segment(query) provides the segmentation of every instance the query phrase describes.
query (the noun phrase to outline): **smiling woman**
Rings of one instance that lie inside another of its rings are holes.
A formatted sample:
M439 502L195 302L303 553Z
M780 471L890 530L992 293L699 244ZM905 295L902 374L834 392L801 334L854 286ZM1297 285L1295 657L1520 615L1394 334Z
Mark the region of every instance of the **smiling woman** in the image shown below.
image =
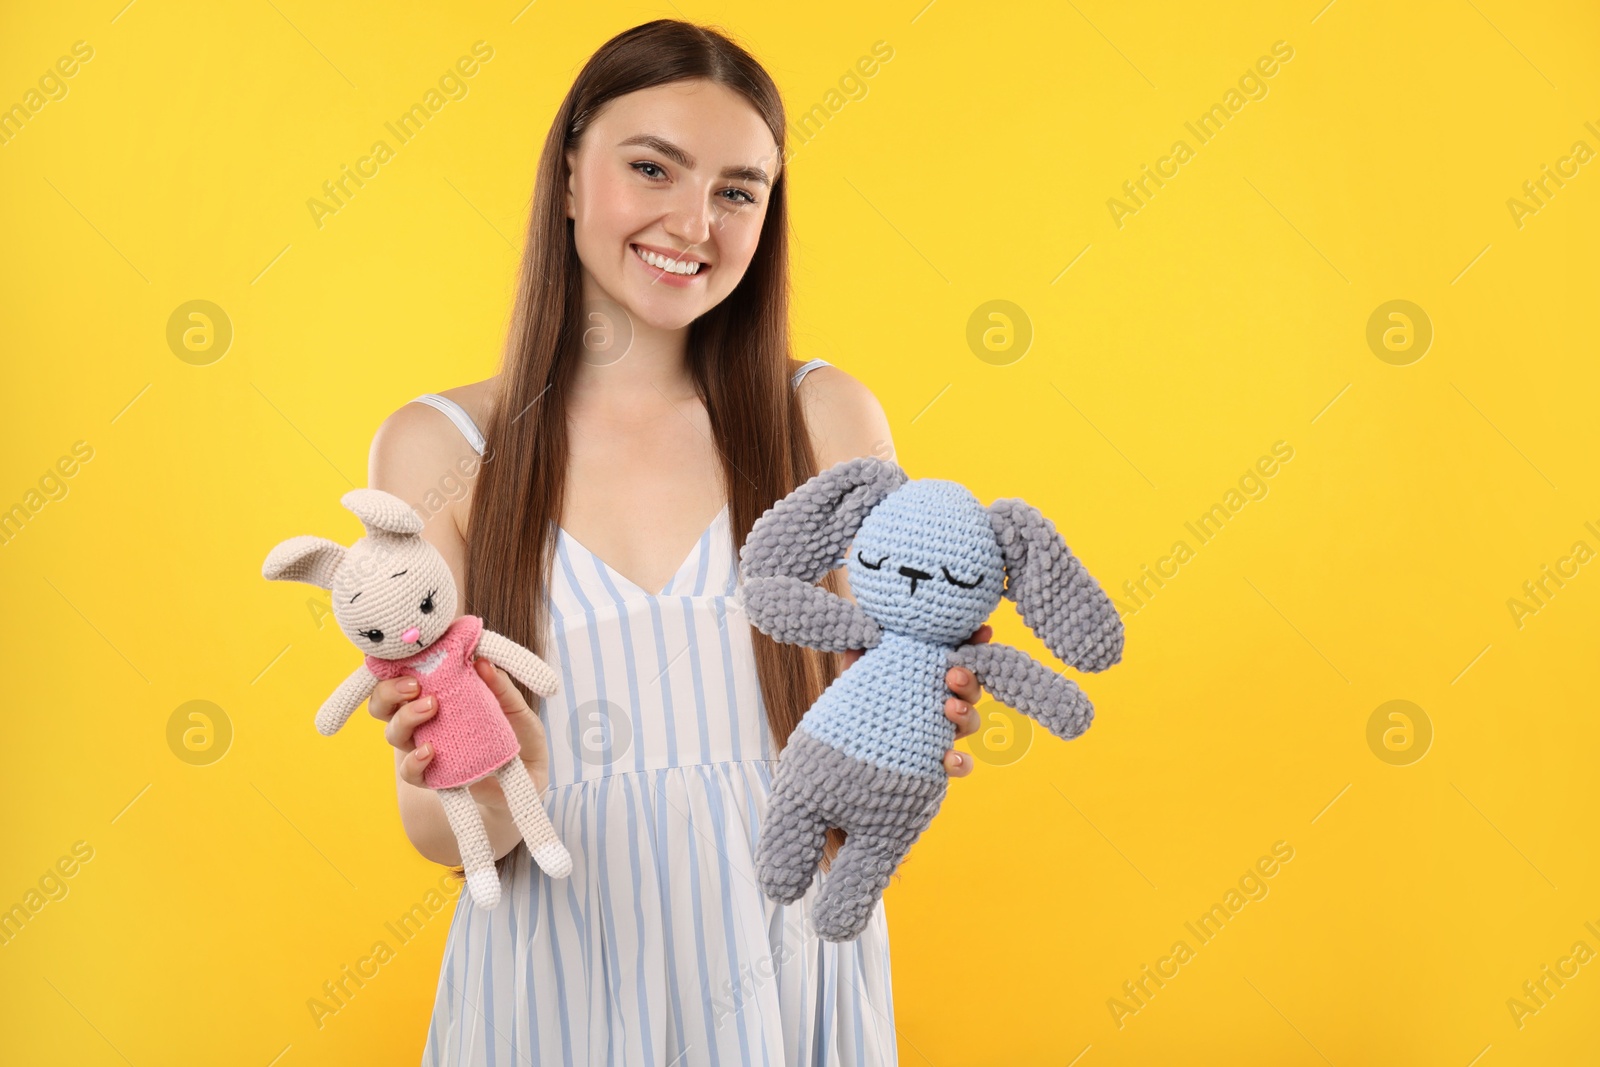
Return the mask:
M707 78L677 79L625 95L603 108L593 120L594 127L565 150L570 177L565 211L572 222L577 255L597 287L637 309L647 326L661 329L684 312L679 297L667 298L661 289L687 291L702 311L718 304L731 292L753 259L768 212L767 200L782 157L773 133L742 95ZM688 139L682 132L702 129L719 131L708 142L730 161L715 169L680 142ZM605 267L619 256L627 260L614 275ZM631 292L638 305L624 298Z
M754 857L778 759L803 713L851 657L774 643L741 614L737 553L757 517L824 466L893 447L881 406L861 383L821 360L795 361L789 339L784 107L769 76L748 53L717 31L664 19L609 40L581 69L545 140L509 338L498 376L402 406L373 440L371 483L409 500L425 499L468 450L491 456L464 497L428 513L423 532L458 573L456 616L468 611L557 667L558 692L535 700L488 664L479 666L519 739L521 757L574 861L569 878L548 878L528 854L493 778L469 785L499 861L502 904L485 912L463 898L450 927L424 1062L891 1065L896 1059L887 923L880 901L858 939L822 942L806 920L844 835L830 829L822 873L804 897L781 905L759 891ZM460 858L434 792L422 787L432 752L414 735L436 710L426 695L384 681L370 702L395 750L401 818L422 855L453 866ZM961 738L977 728L971 678L957 678L945 711ZM596 359L593 336L627 339ZM952 777L971 769L953 749L944 758ZM842 569L824 584L846 593Z

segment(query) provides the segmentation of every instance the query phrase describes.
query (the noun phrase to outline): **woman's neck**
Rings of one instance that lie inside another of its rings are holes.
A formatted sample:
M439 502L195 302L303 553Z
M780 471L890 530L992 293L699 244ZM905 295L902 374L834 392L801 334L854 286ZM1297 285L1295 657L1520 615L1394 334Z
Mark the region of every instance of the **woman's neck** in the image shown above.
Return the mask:
M678 403L696 395L687 359L688 326L660 329L639 320L603 294L585 298L584 328L585 350L573 377L574 400L611 406L634 407L642 403L659 403L663 397Z

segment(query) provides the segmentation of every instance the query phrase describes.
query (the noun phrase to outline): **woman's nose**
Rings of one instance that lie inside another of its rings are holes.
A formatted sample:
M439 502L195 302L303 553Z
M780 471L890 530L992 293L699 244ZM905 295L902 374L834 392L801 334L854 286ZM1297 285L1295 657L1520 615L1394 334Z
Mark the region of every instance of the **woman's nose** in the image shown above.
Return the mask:
M417 641L420 637L420 629L413 627L405 631L401 636L402 641L406 643L412 643Z
M709 240L711 231L717 220L713 218L712 206L700 198L692 185L686 188L685 196L690 198L682 209L667 220L666 230L685 244L685 251L692 251Z

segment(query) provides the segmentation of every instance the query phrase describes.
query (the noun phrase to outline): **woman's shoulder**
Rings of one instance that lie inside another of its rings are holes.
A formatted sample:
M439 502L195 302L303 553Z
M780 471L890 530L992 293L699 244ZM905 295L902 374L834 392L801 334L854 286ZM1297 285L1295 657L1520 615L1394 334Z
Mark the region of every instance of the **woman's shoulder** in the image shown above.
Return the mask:
M468 492L444 493L441 508L448 508L457 520L458 530L464 527L457 506L469 499L478 452L454 421L438 409L414 399L404 403L385 418L375 432L369 451L369 484L416 503L441 496L442 488L467 484ZM493 411L496 378L443 389L436 393L458 404L482 433Z
M808 371L797 388L820 469L825 469L842 460L862 455L892 456L894 452L891 431L881 403L867 384L830 362Z
M409 451L417 448L454 455L463 448L471 449L471 444L457 425L439 409L413 398L407 401L385 418L373 440L375 450L381 444L397 446ZM481 433L487 426L493 411L496 377L477 382L442 389L431 395L444 397L459 406Z
M479 381L442 389L433 394L452 401L465 411L481 434L486 429L493 413L499 378L496 376ZM438 410L412 400L403 405L397 412ZM436 424L443 421L437 418L431 421Z

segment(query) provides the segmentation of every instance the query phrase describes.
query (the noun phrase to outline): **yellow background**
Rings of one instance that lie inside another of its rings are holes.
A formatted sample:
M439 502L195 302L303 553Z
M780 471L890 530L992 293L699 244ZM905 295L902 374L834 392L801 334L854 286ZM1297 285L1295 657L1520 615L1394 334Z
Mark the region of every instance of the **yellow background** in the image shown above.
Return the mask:
M1052 516L1094 576L1129 609L1124 662L1081 681L1099 716L1081 740L992 738L888 892L901 1061L910 1064L1559 1064L1592 1062L1600 1032L1600 963L1590 962L1519 1028L1506 1003L1600 925L1594 677L1600 568L1592 559L1520 627L1507 603L1581 541L1600 548L1593 321L1600 162L1591 162L1519 229L1505 203L1600 125L1594 6L1485 0L1192 5L1043 4L595 5L204 3L109 2L13 8L0 35L0 103L16 102L79 39L95 54L0 153L6 403L0 508L20 503L77 440L94 453L0 553L9 686L0 907L20 901L79 840L94 854L0 954L0 1028L13 1063L303 1065L416 1062L426 1029L449 912L436 918L319 1030L305 1002L370 948L442 873L408 847L395 813L389 749L364 715L332 741L310 729L313 709L352 666L352 647L308 610L309 587L264 583L262 557L290 534L356 535L338 496L361 483L374 427L404 400L494 372L540 143L577 67L613 32L665 14L725 25L767 62L793 115L820 103L877 40L894 53L791 159L799 356L833 359L877 391L911 474L961 479L983 498L1021 495ZM305 204L480 39L494 59L321 230ZM1106 205L1279 40L1295 51L1252 100L1120 229ZM168 316L194 298L223 307L236 333L227 355L206 367L181 362L165 342ZM1435 338L1420 361L1391 366L1366 345L1368 316L1395 298L1424 308ZM215 702L234 731L224 759L191 767L168 748L167 721L188 700ZM1395 698L1420 706L1435 735L1422 760L1395 767L1367 746L1368 718ZM986 363L967 344L968 317L990 299L1020 306L1034 334L1023 358ZM1185 931L1279 840L1295 853L1208 946ZM1182 939L1196 951L1164 988L1119 1026L1107 1002ZM1121 591L1182 540L1194 553L1142 607ZM1255 500L1228 495L1278 440L1294 449ZM1203 545L1184 525L1229 502L1238 512ZM1043 651L1004 606L997 638Z

